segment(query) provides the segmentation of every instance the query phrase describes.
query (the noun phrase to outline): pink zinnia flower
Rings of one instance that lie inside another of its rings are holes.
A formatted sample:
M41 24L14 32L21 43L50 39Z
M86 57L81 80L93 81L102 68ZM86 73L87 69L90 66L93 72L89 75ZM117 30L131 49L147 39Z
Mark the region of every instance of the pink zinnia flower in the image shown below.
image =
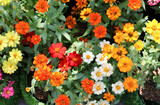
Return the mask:
M149 0L147 1L151 7L152 6L153 6L157 5L160 1L160 0Z
M2 80L2 76L1 69L0 70L0 80Z
M13 87L11 87L7 86L9 87L4 87L3 90L2 97L7 98L11 98L9 97L14 95L14 91Z

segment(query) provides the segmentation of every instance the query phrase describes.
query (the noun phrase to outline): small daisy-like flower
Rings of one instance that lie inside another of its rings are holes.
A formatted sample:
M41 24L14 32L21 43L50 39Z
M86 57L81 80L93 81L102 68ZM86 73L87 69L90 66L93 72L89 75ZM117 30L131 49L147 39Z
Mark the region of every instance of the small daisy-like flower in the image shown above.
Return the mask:
M92 26L97 25L100 23L101 23L101 15L100 14L96 12L95 14L94 12L89 14L89 18L88 22L90 22Z
M39 44L41 40L40 35L34 34L36 35L32 36L31 41L34 45L37 44Z
M106 100L100 99L100 102L99 100L98 105L110 105L108 101Z
M6 61L7 60L3 61L2 71L3 69L4 73L11 74L15 72L18 68L16 63L14 62L12 61L14 60L10 61L12 60Z
M104 73L103 69L102 69L95 67L94 66L94 70L95 71L91 72L91 79L92 77L95 81L102 80L103 80Z
M7 48L8 39L4 36L0 35L0 51L2 51L6 46Z
M110 63L107 63L103 64L101 67L100 65L100 69L102 69L104 73L104 76L108 77L112 75L113 73L113 67Z
M116 94L120 94L124 91L124 87L122 82L120 81L119 81L114 84L112 84L112 91Z
M142 50L144 46L144 45L142 40L138 40L134 45L134 47L138 50Z
M48 6L48 1L44 0L37 0L39 1L35 4L36 8L34 9L38 10L39 14L41 12L42 13L47 12L47 11L50 6L49 4Z
M89 51L83 53L83 58L82 56L83 61L89 64L89 62L90 64L92 60L93 62L94 57L93 53Z
M108 103L109 102L111 101L112 103L115 98L113 94L112 96L110 92L106 93L104 93L103 99L107 99Z
M129 23L125 23L125 25L123 27L123 32L129 33L134 31L134 24Z
M22 57L23 59L21 51L17 49L11 49L13 50L9 52L10 57L7 59L12 60L16 63L19 61L22 61Z
M100 46L103 51L103 49L104 45L108 45L106 44L110 45L110 42L105 40L104 39L101 43L100 41Z
M94 101L88 101L86 105L97 105L99 104L95 101L97 100L92 100Z
M121 11L119 7L117 6L113 6L109 8L108 8L106 12L107 15L110 20L117 20L117 17L118 19L121 15Z
M106 87L103 82L96 82L93 86L93 90L94 94L98 94L97 95L104 93L102 92L105 92L105 89Z
M107 63L107 56L103 56L102 52L101 54L100 52L97 56L96 54L96 61L98 65L105 64L103 63Z
M94 28L96 29L93 30L94 34L94 36L98 38L99 39L100 38L104 38L107 33L107 28L104 27L106 26L100 25Z

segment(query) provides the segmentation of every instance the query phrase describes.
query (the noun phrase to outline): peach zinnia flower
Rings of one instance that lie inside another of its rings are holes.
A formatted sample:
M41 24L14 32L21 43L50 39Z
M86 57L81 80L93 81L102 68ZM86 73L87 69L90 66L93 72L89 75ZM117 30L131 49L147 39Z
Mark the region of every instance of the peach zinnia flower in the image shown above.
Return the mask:
M38 0L38 2L34 5L36 6L36 10L38 10L39 14L41 12L42 13L47 12L47 9L51 6L49 6L47 1L45 0Z
M41 40L40 35L34 34L36 35L33 35L31 39L31 44L32 42L35 46L35 44L39 44Z
M88 3L87 0L76 0L77 3L76 4L77 7L81 9L87 6Z
M18 34L22 34L25 35L30 29L29 28L29 24L28 23L23 21L19 21L18 24L15 25L16 31Z
M130 8L135 10L135 11L141 7L141 5L142 1L140 0L128 0L129 2L128 7L130 7Z
M115 99L114 95L113 94L112 96L110 92L106 93L104 93L103 99L107 99L108 103L109 102L111 101L112 103L114 98Z
M110 20L115 20L120 17L118 16L121 16L121 11L118 6L113 6L109 8L108 8L106 12L107 15Z
M100 38L104 38L107 33L107 30L104 26L100 25L97 27L95 27L94 31L93 29L94 35L94 36L98 38L99 39Z
M52 86L61 86L59 85L63 84L64 80L64 76L59 72L55 72L53 73L52 73L51 77L50 82Z
M118 66L120 71L122 72L126 72L125 73L131 70L133 65L133 63L131 59L125 56L121 58L120 59L117 65Z
M133 79L131 76L126 78L125 79L123 83L125 90L126 88L128 92L132 92L137 90L136 89L138 88L138 82L137 84L138 80L137 79Z
M62 94L63 95L59 95L59 96L55 101L56 105L69 105L70 104L70 100L66 95Z
M98 13L94 13L94 12L90 14L89 13L89 18L88 22L92 23L90 24L93 25L98 25L98 23L101 23L101 15Z
M68 16L66 19L65 25L70 29L73 29L75 27L76 23L76 18L75 18L72 16Z

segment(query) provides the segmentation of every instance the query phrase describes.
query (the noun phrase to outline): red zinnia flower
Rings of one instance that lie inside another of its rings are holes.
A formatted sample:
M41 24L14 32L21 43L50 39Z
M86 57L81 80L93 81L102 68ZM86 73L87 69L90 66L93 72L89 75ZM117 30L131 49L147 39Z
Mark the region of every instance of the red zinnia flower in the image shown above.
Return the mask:
M63 95L59 95L59 96L55 101L56 105L69 105L70 104L70 100L66 95L62 94Z
M98 38L99 39L100 38L104 38L107 33L107 30L104 26L100 25L97 27L95 27L94 31L93 29L94 35L94 36Z
M36 44L40 44L39 43L41 40L40 35L34 34L36 35L32 36L31 41L34 45Z
M89 13L89 18L88 22L92 23L90 24L93 25L98 25L98 23L101 23L101 15L98 13L94 13L94 12L90 14Z
M22 42L23 44L28 43L29 43L31 49L33 47L33 43L31 42L31 38L34 34L35 36L35 31L31 31L33 32L30 32L25 35L23 35L24 40L22 40Z
M28 23L23 21L19 21L18 24L15 25L16 31L18 34L22 34L25 35L30 29L29 28L29 24Z
M81 54L76 54L76 51L72 52L74 53L69 53L68 60L70 66L73 66L78 67L78 64L79 66L82 62L83 61L81 57Z
M62 59L65 53L66 49L66 47L61 47L64 45L62 43L58 43L56 44L52 43L51 46L50 48L49 46L49 53L51 53L51 57L55 58L58 57L60 59Z
M69 70L67 69L71 69L71 65L70 67L68 60L67 62L67 57L64 57L59 63L58 68L62 69L60 71L60 72L67 71Z

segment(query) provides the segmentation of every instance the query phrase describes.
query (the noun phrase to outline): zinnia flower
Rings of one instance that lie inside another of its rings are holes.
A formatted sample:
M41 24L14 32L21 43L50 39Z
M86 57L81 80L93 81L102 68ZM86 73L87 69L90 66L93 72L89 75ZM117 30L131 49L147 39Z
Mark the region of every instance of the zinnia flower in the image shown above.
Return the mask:
M160 0L149 0L147 1L150 6L154 6L158 4L160 1Z
M153 36L153 38L156 43L160 43L160 31L157 31Z
M29 87L27 87L25 88L26 92L29 92L31 88Z
M23 21L19 21L18 24L15 25L16 31L19 35L20 34L26 35L27 31L28 33L30 29L29 28L29 24L28 23Z
M100 25L97 27L95 27L94 31L93 29L94 35L94 36L98 38L99 39L100 38L104 38L107 33L107 28L103 27L105 26Z
M153 20L148 22L146 25L146 31L150 34L152 35L156 33L157 30L160 30L160 23L157 23L159 22L155 19L153 19Z
M66 49L66 47L61 47L64 45L61 43L55 43L57 44L52 43L51 46L50 48L49 46L49 53L52 55L50 56L54 58L59 57L57 58L62 59L64 56Z
M133 79L131 76L126 78L125 79L123 83L125 90L126 88L128 92L132 92L137 90L136 89L138 88L138 82L137 84L138 80L137 79Z
M14 91L13 87L5 87L3 88L2 97L7 98L11 98L9 97L14 95Z
M144 45L142 41L143 40L138 40L134 45L134 47L138 50L142 50Z
M90 8L83 8L85 9L81 10L80 17L81 18L84 20L86 20L86 18L90 15L88 14L92 13L92 9Z
M125 25L123 25L123 30L125 33L129 33L134 31L134 24L129 23L125 23Z
M122 44L120 43L124 41L124 36L122 31L117 31L115 36L113 37L115 42L119 44Z
M35 36L34 34L31 38L31 44L32 42L35 46L35 44L39 44L41 40L40 35L35 34Z
M123 72L127 72L131 70L133 65L133 63L131 59L125 56L125 57L120 58L120 59L117 65L118 66L120 71Z
M76 6L81 9L87 6L88 3L87 0L76 0Z
M64 76L59 72L55 72L53 73L52 73L51 77L50 82L52 86L61 86L59 85L63 84L64 80Z
M2 71L3 69L4 73L10 74L14 73L18 68L17 65L18 64L13 61L14 60L5 61L7 60L3 61Z
M17 47L17 44L20 44L19 40L20 42L20 37L17 33L17 32L12 31L10 32L9 32L5 34L6 36L6 40L8 40L8 46L11 47Z
M34 44L31 42L31 39L34 34L35 36L35 31L31 31L33 32L30 32L25 35L23 35L24 40L23 38L22 43L24 44L29 43L30 47L31 48L32 48Z
M135 32L125 33L125 39L128 43L128 41L134 43L132 42L138 39L138 32L137 31L133 31Z
M117 1L115 0L102 0L106 3L110 2L108 3L113 4L113 2Z
M59 62L58 68L61 69L60 72L64 72L65 70L65 72L69 70L67 69L71 69L71 66L69 64L68 59L69 58L65 57Z
M105 92L106 85L102 82L96 82L93 86L93 90L94 94L100 95L101 94L104 92Z
M72 15L78 15L80 12L80 8L79 8L75 6L73 6L71 12Z
M100 14L96 12L95 14L94 12L89 14L89 18L88 22L90 22L92 26L93 25L94 27L94 25L98 25L98 23L101 23L101 15Z
M108 8L106 12L107 15L110 20L115 20L120 17L118 16L121 16L121 11L118 6L113 6L109 8Z
M72 66L78 67L78 65L80 65L82 63L83 59L81 58L81 54L77 54L75 50L73 53L69 53L68 60L68 61L71 67Z
M103 99L107 99L108 103L109 102L111 101L112 103L114 98L115 99L114 95L110 95L112 94L109 92L108 93L104 93L103 96L104 94Z
M59 96L55 101L56 105L69 105L70 104L70 100L66 95L62 94L63 95L59 95Z
M0 35L0 51L2 51L6 46L7 48L8 38L5 37L7 36L4 36Z
M120 81L116 82L116 83L111 85L112 87L112 91L116 94L120 94L124 91L124 87L122 82Z
M61 0L61 2L65 3L70 2L70 0Z
M114 54L112 54L114 50L114 46L107 44L105 46L104 44L103 51L102 52L104 56L107 56L107 60L109 60L112 56Z
M8 60L12 60L16 63L18 63L18 61L22 61L22 57L23 59L21 51L17 49L11 49L13 50L9 52L10 58L9 56Z
M130 8L135 10L135 11L141 7L141 5L142 1L140 0L128 0L129 2L128 7L130 7Z
M38 55L34 57L34 59L33 63L36 67L40 68L46 65L47 65L48 59L44 54L38 54Z
M81 86L88 94L92 94L93 92L92 88L93 90L94 81L93 80L89 80L88 78L85 79L81 81Z
M0 0L0 5L5 6L10 4L11 0Z
M49 6L47 1L45 0L38 0L38 2L34 5L36 6L36 10L38 10L39 14L41 12L42 13L47 12L47 11L50 6Z
M73 29L77 23L76 22L76 18L75 18L72 16L68 16L66 19L65 25L70 29Z

